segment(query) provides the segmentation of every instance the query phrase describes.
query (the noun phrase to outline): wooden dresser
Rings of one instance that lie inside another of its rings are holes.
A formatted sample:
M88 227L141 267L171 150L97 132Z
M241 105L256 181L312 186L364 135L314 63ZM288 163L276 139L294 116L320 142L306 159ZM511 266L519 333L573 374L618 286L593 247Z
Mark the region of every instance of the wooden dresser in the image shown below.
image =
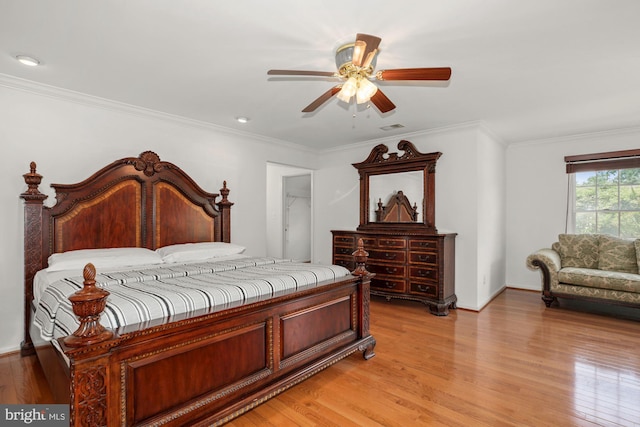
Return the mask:
M376 145L364 161L353 164L360 177L360 224L355 231L333 231L333 263L353 270L355 266L351 255L355 250L359 239L363 240L364 248L369 254L366 269L376 275L371 281L371 294L386 297L388 301L394 298L419 301L429 306L431 313L440 316L445 316L458 305L455 290L455 233L438 233L435 223L435 181L436 163L442 152L422 153L409 141L401 140L397 145L399 152L391 153L385 144Z
M455 293L455 233L445 234L435 234L429 233L409 234L405 231L380 231L370 232L333 230L333 263L353 270L355 266L351 255L356 249L358 239L363 238L365 250L370 254L366 266L367 270L376 274L371 283L371 294L385 297L389 300L394 298L419 301L429 306L431 313L442 316L448 315L449 308L455 309L457 300Z

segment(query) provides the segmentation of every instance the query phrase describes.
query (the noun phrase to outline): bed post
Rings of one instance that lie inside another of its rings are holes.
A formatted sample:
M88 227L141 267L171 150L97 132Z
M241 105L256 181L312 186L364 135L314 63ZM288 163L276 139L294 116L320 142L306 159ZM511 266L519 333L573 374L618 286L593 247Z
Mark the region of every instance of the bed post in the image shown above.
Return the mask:
M100 324L99 317L104 310L109 292L95 286L96 271L94 265L90 263L85 266L83 271L84 285L82 289L69 296L74 312L79 319L80 325L74 333L60 340L64 343L63 349L71 361L70 406L71 410L70 425L75 426L107 426L112 424L107 405L107 400L110 369L108 352L111 346L115 342L97 346L91 346L114 338L114 333Z
M370 336L370 320L369 316L370 308L370 279L375 275L367 271L365 265L367 261L369 253L364 250L363 238L358 239L357 249L352 253L357 268L351 273L360 278L360 288L361 296L359 304L360 318L360 329L359 334L361 338L370 337L370 340L360 346L358 350L363 351L363 357L367 360L375 356L374 349L376 342L374 338Z
M40 192L38 187L42 180L42 176L36 172L36 162L30 162L30 172L23 175L25 182L28 186L28 190L19 196L24 200L24 245L24 340L21 344L21 355L26 356L34 353L33 343L29 334L31 311L31 304L33 300L33 279L37 271L43 268L42 254L43 252L43 233L42 226L43 202L48 196Z
M83 269L84 285L82 289L69 296L69 300L71 301L74 313L79 319L80 325L76 331L71 335L64 338L64 343L69 347L79 347L101 342L109 339L113 337L113 333L100 324L99 318L106 306L106 302L109 292L103 289L96 287L95 282L96 271L93 264L89 263Z
M234 203L230 202L228 199L228 195L230 191L227 187L227 182L223 180L223 186L220 190L220 192L222 199L217 205L221 215L221 242L231 243L230 234L231 229L230 224L230 213L231 207Z

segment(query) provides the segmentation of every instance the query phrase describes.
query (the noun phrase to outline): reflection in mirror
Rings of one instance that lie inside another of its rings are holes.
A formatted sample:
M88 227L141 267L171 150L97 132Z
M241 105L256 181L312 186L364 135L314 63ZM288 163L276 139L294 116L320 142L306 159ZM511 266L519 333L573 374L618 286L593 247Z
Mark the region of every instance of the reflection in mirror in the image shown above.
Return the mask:
M423 186L423 171L413 171L407 172L369 176L369 193L370 197L369 204L369 222L376 222L376 212L379 200L381 200L383 205L387 205L389 201L398 191L402 191L412 205L417 205L417 221L423 221L423 197L424 193Z

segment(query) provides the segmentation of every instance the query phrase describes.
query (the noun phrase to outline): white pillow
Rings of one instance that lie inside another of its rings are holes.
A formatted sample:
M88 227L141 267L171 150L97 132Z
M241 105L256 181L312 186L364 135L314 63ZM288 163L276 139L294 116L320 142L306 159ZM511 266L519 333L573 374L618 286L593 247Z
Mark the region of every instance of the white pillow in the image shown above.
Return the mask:
M70 251L52 254L48 259L48 266L47 271L57 271L64 270L83 269L87 263L91 263L98 269L163 263L162 257L154 251L144 248L128 247L126 248L88 249Z
M219 242L205 242L201 243L193 243L179 244L167 246L155 250L162 258L164 262L171 263L196 261L232 255L239 254L245 250L244 246L229 243Z

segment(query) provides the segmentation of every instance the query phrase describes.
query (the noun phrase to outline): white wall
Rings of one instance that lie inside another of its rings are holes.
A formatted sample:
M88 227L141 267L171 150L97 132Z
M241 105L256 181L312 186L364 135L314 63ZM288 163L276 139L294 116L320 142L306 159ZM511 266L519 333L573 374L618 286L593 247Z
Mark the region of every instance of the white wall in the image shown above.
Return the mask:
M0 76L0 142L2 146L0 192L0 233L2 240L0 247L0 270L4 273L0 285L0 354L18 349L23 337L23 201L18 197L26 188L22 175L28 172L30 161L36 161L38 172L44 176L40 191L50 196L46 204L54 204L50 183L74 183L85 179L95 171L118 158L136 156L146 150L153 150L164 160L177 164L206 190L217 193L226 179L231 192L229 198L235 205L232 210L232 241L247 246L247 254L266 255L266 202L265 179L267 161L275 161L312 169L316 167L316 153L299 147L271 141L207 125L44 87L39 87Z
M541 291L540 271L531 271L526 268L525 261L527 256L538 249L549 246L557 240L558 234L565 232L567 185L564 157L570 155L636 149L640 146L640 128L634 128L568 137L526 142L508 145L506 155L507 173L506 216L506 236L506 282L508 286Z
M478 170L478 198L477 202L478 210L478 237L477 241L478 257L477 307L482 308L506 286L505 277L506 260L505 256L506 226L505 198L506 194L506 181L505 158L506 146L498 141L495 137L489 134L483 129L478 138L477 166Z
M366 143L324 152L321 157L319 168L316 172L316 219L315 262L331 262L331 229L354 230L359 224L359 178L357 170L350 164L363 161L375 145L383 143L389 147L389 152L398 152L397 144L402 138L411 141L419 151L426 153L439 151L443 153L438 161L436 169L436 227L440 233L456 232L456 291L459 307L478 310L487 302L492 294L504 287L504 212L504 146L497 142L478 122L434 131L377 140ZM495 232L489 229L497 224L499 230ZM480 247L480 237L484 238Z

